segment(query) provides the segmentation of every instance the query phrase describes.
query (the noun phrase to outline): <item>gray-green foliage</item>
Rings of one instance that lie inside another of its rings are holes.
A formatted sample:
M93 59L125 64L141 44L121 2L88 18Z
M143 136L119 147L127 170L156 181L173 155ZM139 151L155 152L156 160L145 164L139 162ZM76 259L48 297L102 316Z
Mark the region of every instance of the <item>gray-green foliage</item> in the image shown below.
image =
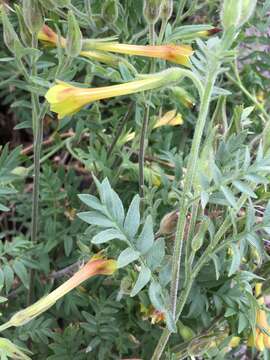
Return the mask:
M165 255L165 243L163 238L154 239L154 233L152 220L150 214L144 221L140 231L140 200L138 194L134 197L129 207L126 216L125 214L122 202L117 194L111 187L107 178L100 183L96 178L95 182L99 193L100 199L91 195L83 194L79 195L80 200L93 210L79 213L78 216L84 221L101 229L106 229L98 232L90 241L94 244L101 244L116 239L122 241L126 247L118 256L118 268L124 267L136 261L139 265L139 274L130 295L135 296L150 282L149 295L153 306L158 310L165 313L167 325L171 331L175 331L175 327L168 304L169 303L167 291L163 284L160 282L159 273L167 264L163 262Z

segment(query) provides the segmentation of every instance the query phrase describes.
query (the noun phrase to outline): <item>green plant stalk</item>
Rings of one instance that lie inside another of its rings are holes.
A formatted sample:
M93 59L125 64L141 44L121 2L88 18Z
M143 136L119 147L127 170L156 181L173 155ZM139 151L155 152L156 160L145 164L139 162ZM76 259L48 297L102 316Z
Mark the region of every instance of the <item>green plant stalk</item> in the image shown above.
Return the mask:
M151 99L151 93L150 91L147 97L147 102L145 111L143 121L140 139L139 152L139 194L142 200L144 197L144 160L145 154L146 140L148 128L150 112L150 107L149 103ZM149 24L149 41L151 45L155 45L155 26L153 23ZM154 60L151 61L150 72L152 73L154 72L155 64Z
M181 18L186 4L187 2L187 0L180 0L180 4L178 5L178 9L177 14L175 20L173 24L173 28L176 24L177 25Z
M196 126L189 159L183 192L183 195L180 204L179 212L173 257L172 266L171 297L172 314L176 321L180 315L188 297L189 293L193 283L193 278L189 279L186 286L183 290L177 303L177 298L179 283L179 275L181 263L182 251L188 204L187 197L191 190L196 172L200 145L209 109L213 89L218 71L219 63L217 60L208 74L205 87L203 91L201 104L198 119ZM159 360L170 336L170 332L165 328L152 357L151 360Z
M161 23L161 26L159 34L157 44L158 42L158 45L162 44L163 39L165 34L166 27L168 22L168 19L163 20L165 19L163 19Z
M191 270L192 265L191 256L189 256L190 248L190 243L192 239L195 232L199 207L200 203L198 199L197 201L193 203L190 220L188 232L185 243L185 285L188 278L188 275Z
M213 65L211 70L208 74L200 108L198 119L195 129L194 138L193 138L190 156L188 161L187 172L185 176L185 180L182 199L181 200L179 211L179 217L177 227L173 257L172 266L171 296L172 308L173 315L175 318L176 312L177 295L179 284L179 276L181 261L184 235L188 205L187 197L192 189L193 183L197 169L197 166L201 141L208 113L214 85L218 71L219 63L217 60Z
M210 255L215 253L221 250L227 246L233 241L235 240L235 237L230 238L222 244L218 245L219 242L226 233L231 226L231 222L230 215L227 215L224 221L216 234L214 239L212 243L210 243L201 257L192 270L192 271L186 285L183 290L177 303L177 308L176 317L177 321L181 314L188 297L190 291L192 287L194 281L196 277L202 268L208 261ZM161 356L169 339L170 335L169 329L164 329L162 334L160 338L151 360L158 360ZM237 206L237 212L241 209L248 197L243 194L238 201Z
M32 112L32 123L34 138L34 177L32 199L32 212L31 235L31 243L36 244L38 240L38 234L39 200L39 190L40 168L40 158L42 142L43 134L43 117L39 117L39 113L40 109L38 95L32 91L31 96L31 100L33 109ZM30 274L29 289L27 301L28 307L33 301L34 275L34 271L35 270L31 269ZM36 61L33 57L31 60L31 75L36 76L37 72ZM37 47L37 34L32 34L32 47L35 48Z

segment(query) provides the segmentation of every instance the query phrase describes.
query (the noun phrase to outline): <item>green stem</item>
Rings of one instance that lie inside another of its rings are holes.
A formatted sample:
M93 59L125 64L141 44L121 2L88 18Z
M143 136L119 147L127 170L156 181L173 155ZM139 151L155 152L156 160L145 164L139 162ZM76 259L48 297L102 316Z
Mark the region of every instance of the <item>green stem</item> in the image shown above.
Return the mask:
M171 294L172 308L172 312L176 321L180 316L187 299L194 280L193 275L188 280L177 303L177 297L179 285L179 274L181 262L184 233L186 221L186 216L188 208L188 204L187 197L192 188L194 179L196 173L199 154L199 150L204 129L209 109L212 93L218 70L219 62L217 61L212 67L211 72L209 71L206 82L205 88L202 95L202 100L198 120L196 126L189 159L183 192L180 204L179 215L175 240L175 244L173 256L172 269ZM160 339L152 357L151 360L159 360L168 340L170 335L169 331L165 329Z
M185 182L179 212L179 217L177 227L172 266L171 297L173 317L175 317L176 313L176 308L177 296L179 285L179 273L180 269L185 226L188 207L187 197L191 190L197 169L197 166L201 141L207 117L213 89L217 74L218 63L214 65L212 71L208 74L202 100L198 120L196 126L187 168L187 173L185 177Z
M144 115L142 127L140 139L139 154L139 194L142 200L144 197L144 163L145 151L147 134L150 112L150 107L149 103L151 99L151 92L149 92L149 93L146 100L147 100L146 107ZM154 45L155 41L155 26L152 22L151 24L149 24L149 41L151 45ZM154 71L155 63L152 59L150 72L153 73Z
M187 0L182 0L178 6L178 9L177 14L175 20L173 24L173 27L177 25L181 18L186 4L187 2Z
M159 46L162 43L164 36L168 20L163 19L161 23L161 26L157 42Z
M31 93L32 109L32 123L34 138L34 174L32 200L32 212L31 235L31 240L32 244L36 244L38 240L38 228L39 206L39 189L40 167L40 158L42 142L43 132L43 118L38 117L40 109L39 103L39 99L38 95L34 92ZM34 274L34 269L31 269L30 274L29 290L28 294L27 303L28 307L33 301ZM37 73L36 61L34 57L31 60L31 75L36 77ZM37 49L37 35L33 33L32 38L32 47Z

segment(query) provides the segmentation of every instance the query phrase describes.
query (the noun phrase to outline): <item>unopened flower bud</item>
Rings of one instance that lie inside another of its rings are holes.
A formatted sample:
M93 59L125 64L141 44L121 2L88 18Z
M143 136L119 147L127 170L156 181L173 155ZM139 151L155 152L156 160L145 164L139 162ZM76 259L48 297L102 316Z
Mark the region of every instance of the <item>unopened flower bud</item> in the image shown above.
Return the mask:
M257 0L242 0L242 6L240 19L240 23L239 25L241 26L249 20L249 19L252 15L255 9L257 2Z
M192 251L196 252L202 247L203 243L203 236L201 236L201 233L197 233L199 234L196 234L192 240L191 245Z
M160 16L161 12L161 0L144 0L144 8L143 10L144 16L148 24L155 24L158 20Z
M117 20L118 16L118 0L106 0L102 8L102 18L105 22L114 24Z
M39 3L37 0L23 0L23 6L22 10L25 23L27 25L28 29L31 34L38 33L42 27L44 22L43 17Z
M178 321L177 326L178 332L183 339L184 341L188 341L192 339L195 335L194 331L189 327L183 324L182 322Z
M3 34L4 42L7 47L13 54L17 54L21 48L23 50L23 46L20 41L11 23L10 22L5 10L3 6L1 8L1 15L3 27Z
M195 105L195 101L193 97L183 88L178 86L176 86L171 89L173 94L177 101L178 101L183 105L188 108L192 109Z
M223 26L224 29L228 30L229 28L233 28L237 29L243 25L244 23L248 21L254 11L254 10L256 6L257 0L224 0L222 9L221 14L221 19Z
M68 31L66 41L66 51L67 55L71 57L75 57L79 55L81 51L82 47L82 36L79 25L72 11L69 11L68 16Z
M165 215L162 219L160 223L160 227L158 233L160 235L165 235L170 234L174 232L176 228L178 217L179 212L176 210Z
M172 15L173 9L173 0L163 0L161 8L161 13L160 15L161 19L166 21L169 20Z

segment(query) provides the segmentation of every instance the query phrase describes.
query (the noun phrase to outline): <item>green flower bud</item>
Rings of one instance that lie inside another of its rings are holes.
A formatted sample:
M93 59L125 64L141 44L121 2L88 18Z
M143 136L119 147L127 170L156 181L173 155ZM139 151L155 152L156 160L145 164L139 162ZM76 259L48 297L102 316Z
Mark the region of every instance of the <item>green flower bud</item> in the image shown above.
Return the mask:
M249 19L252 15L256 7L257 1L258 0L242 0L242 6L240 19L240 23L239 25L241 26L249 20Z
M192 251L196 252L202 247L207 229L209 228L210 222L209 218L205 217L201 224L199 229L197 233L194 237L191 242L191 245Z
M16 4L14 4L19 24L20 34L22 41L26 47L31 47L32 45L32 36L28 29L28 28L25 23L21 7Z
M181 104L190 109L192 109L195 105L195 101L193 97L183 88L178 86L176 86L171 89L174 96L176 100L180 102Z
M105 22L114 24L117 20L118 16L118 1L116 0L106 0L102 8L102 17Z
M196 252L201 248L203 244L203 240L204 240L200 233L199 233L197 234L196 234L192 240L191 245L192 251Z
M178 332L183 339L184 341L188 341L192 339L195 335L194 331L189 327L185 325L180 321L179 322L178 320L177 325Z
M221 19L223 27L226 30L233 28L237 29L243 25L244 23L248 21L254 11L256 6L257 0L224 0L222 9L221 14Z
M38 1L36 0L23 0L23 6L22 10L25 23L27 26L31 34L38 33L42 27L44 22L42 12Z
M155 24L158 20L160 16L161 12L161 0L144 0L144 6L143 11L145 19L148 24Z
M72 57L76 57L80 54L82 47L82 36L79 25L72 11L69 11L68 16L68 31L66 39L66 52L68 56Z
M9 20L5 10L3 6L1 8L1 15L3 27L3 34L4 42L8 49L14 54L18 54L23 48L23 46L20 41L12 25Z
M163 0L161 8L161 19L166 21L169 20L172 15L173 9L173 0Z

